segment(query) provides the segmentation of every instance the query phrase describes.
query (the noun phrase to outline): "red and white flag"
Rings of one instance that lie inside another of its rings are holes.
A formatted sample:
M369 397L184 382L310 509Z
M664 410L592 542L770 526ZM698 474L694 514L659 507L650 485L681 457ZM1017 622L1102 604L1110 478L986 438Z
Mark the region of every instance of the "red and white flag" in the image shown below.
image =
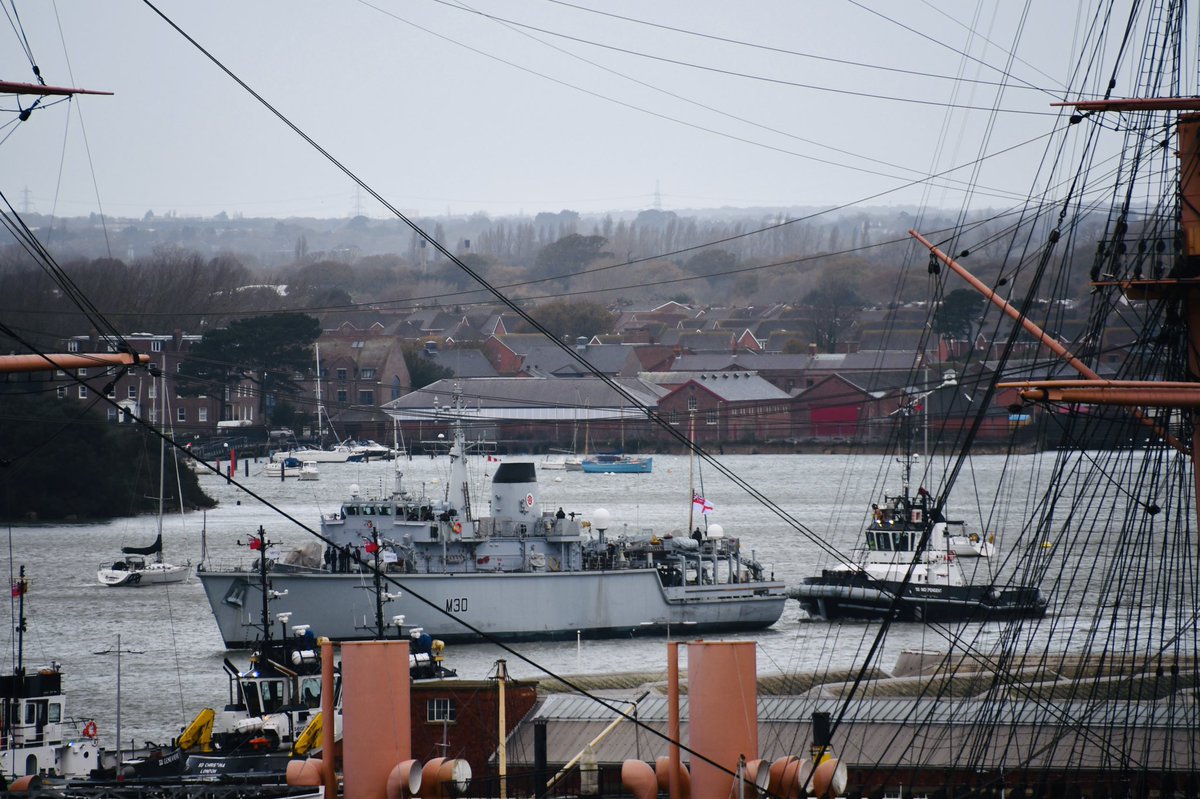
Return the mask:
M693 502L693 510L706 516L712 513L714 509L714 506L702 497L698 495L694 495Z
M485 458L487 462L500 462L500 458L487 454Z

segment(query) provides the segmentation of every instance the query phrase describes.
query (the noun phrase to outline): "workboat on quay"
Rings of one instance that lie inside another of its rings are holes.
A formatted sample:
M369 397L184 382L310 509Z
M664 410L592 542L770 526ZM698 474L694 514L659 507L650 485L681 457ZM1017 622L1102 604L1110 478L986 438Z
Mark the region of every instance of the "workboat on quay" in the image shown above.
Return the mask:
M780 619L787 596L784 587L735 539L714 531L698 540L684 531L663 535L647 530L613 535L609 513L599 508L587 518L541 509L535 462L504 462L497 467L490 486L491 516L477 516L467 484L464 428L456 423L445 498L411 494L401 486L399 471L392 496L371 499L354 492L336 512L322 515L320 531L329 546L314 542L290 552L274 546L263 551L277 608L305 620L316 634L336 640L371 639L378 619L402 614L411 625L437 630L444 640L498 639L523 640L624 636L634 633L667 633L673 624L695 633L763 629ZM256 639L258 623L250 608L257 578L253 561L239 563L204 562L198 572L226 647L243 648ZM362 591L370 577L396 585L384 591Z

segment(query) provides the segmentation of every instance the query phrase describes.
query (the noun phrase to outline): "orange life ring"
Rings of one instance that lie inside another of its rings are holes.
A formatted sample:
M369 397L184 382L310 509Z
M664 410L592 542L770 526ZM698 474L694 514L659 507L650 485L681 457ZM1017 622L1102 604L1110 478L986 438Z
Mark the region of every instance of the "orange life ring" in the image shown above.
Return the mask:
M456 521L453 525L452 529L455 534L461 534L463 528L461 522Z
M96 738L98 733L97 726L94 721L88 721L84 726L82 730L82 734L84 737L93 739Z

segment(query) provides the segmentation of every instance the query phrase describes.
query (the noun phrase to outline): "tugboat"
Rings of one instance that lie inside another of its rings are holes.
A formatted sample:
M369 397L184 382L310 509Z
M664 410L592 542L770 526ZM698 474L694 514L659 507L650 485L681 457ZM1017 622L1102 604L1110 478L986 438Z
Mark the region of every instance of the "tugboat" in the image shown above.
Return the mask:
M97 743L97 728L94 720L86 720L78 733L74 732L77 722L67 715L65 694L62 689L62 674L58 663L53 663L32 673L26 672L23 660L24 633L27 629L24 608L29 585L23 565L12 585L12 596L17 599L18 617L15 629L17 636L16 661L12 674L0 677L0 774L5 788L12 787L13 779L46 777L79 779L90 777L102 768L103 749Z
M932 392L924 392L900 407L901 434L906 450L902 458L903 490L898 496L885 496L883 504L873 504L870 519L864 533L865 545L858 563L844 562L804 581L789 592L812 618L828 620L894 618L899 621L920 622L988 621L1019 618L1039 618L1045 615L1048 599L1035 587L970 583L958 560L964 554L983 558L992 554L994 544L977 533L968 533L963 522L946 520L941 509L925 488L918 488L915 496L911 493L913 457L911 418L917 403ZM958 384L951 372L939 387Z

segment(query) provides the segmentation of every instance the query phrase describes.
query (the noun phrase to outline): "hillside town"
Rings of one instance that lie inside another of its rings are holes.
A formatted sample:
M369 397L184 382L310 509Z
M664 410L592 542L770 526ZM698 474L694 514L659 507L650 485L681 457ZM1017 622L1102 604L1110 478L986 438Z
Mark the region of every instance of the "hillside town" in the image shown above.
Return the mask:
M682 427L699 445L717 451L787 451L855 444L879 445L895 435L894 413L908 398L922 392L927 426L941 434L970 423L983 397L971 387L989 383L995 355L1013 331L1004 327L967 341L933 333L929 305L857 309L831 352L817 347L813 309L783 305L735 308L698 307L672 301L642 310L624 309L614 314L613 329L559 343L537 333L516 333L520 319L502 307L430 308L408 313L362 310L322 314L316 348L320 364L294 376L299 391L288 397L262 392L251 375L220 392L190 396L176 389L167 410L177 438L209 442L234 439L261 443L271 431L303 440L379 440L416 449L447 427L439 412L458 391L475 415L472 435L495 442L500 451L669 451L674 443L653 416ZM79 369L77 374L32 375L21 379L50 379L58 396L85 399L98 391L117 401L106 413L112 423L122 423L125 413L157 421L160 412L156 382L132 373ZM993 393L977 439L981 443L1039 444L1039 406L1021 403L1013 391ZM180 330L169 333L126 333L125 340L168 375L178 375L201 336ZM1116 372L1130 341L1118 328L1098 343L1102 365ZM62 343L66 352L111 352L112 342L95 335L75 335ZM1083 324L1067 305L1058 310L1060 337L1076 337ZM276 410L285 401L300 409L294 427L280 433ZM1014 352L1033 358L1038 345L1024 336L1016 340ZM413 381L413 366L438 378L424 384ZM958 389L926 392L944 381L952 373ZM1023 360L1009 359L1008 373L1027 374ZM623 392L607 384L601 377L615 378Z

